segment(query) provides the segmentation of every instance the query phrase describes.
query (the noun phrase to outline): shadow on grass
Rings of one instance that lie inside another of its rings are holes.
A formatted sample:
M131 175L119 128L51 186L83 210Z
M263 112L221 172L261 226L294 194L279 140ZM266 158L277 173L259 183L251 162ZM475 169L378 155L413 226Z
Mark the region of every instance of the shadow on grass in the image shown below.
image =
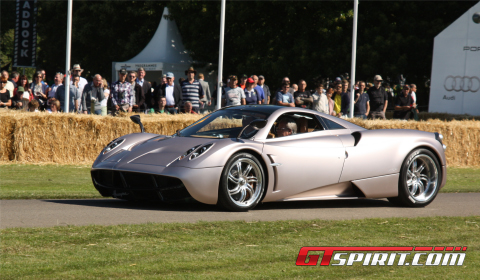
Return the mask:
M218 206L204 204L194 201L190 202L172 203L166 203L155 201L130 201L117 199L46 199L41 201L54 203L92 207L115 208L119 209L172 211L187 212L230 212ZM306 201L284 202L272 202L262 203L256 206L252 211L259 211L299 209L358 208L398 208L385 200L364 199L352 200L336 200Z

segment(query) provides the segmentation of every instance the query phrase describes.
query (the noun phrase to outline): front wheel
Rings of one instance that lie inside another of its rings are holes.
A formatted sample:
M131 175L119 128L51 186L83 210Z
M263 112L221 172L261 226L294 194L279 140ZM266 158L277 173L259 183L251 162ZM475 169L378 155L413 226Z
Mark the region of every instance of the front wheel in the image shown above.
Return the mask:
M231 157L223 170L219 188L219 204L225 208L232 211L247 211L254 208L258 204L262 197L264 190L264 172L261 164L256 157L248 153L239 153Z
M389 201L398 205L410 207L423 207L431 203L438 193L441 178L441 167L435 155L427 149L416 149L409 154L402 165L399 181L399 197L389 198Z

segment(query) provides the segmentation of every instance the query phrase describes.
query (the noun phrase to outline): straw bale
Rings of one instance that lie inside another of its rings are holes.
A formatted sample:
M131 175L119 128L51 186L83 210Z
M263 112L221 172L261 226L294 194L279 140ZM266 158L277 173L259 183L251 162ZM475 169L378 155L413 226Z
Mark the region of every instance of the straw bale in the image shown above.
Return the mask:
M0 161L8 161L14 159L13 147L14 141L14 136L13 132L16 126L16 119L13 115L7 114L0 114Z
M65 114L31 113L9 111L0 113L0 120L2 124L0 131L0 162L14 161L24 163L91 164L105 146L112 140L123 135L140 131L139 126L133 123L128 117L134 114L124 114L119 117L105 117L93 115ZM428 119L420 121L380 120L372 120L350 119L351 122L369 129L398 128L413 129L432 132L438 132L444 134L444 142L447 146L446 154L448 166L480 166L480 121L451 118L450 122L437 119ZM199 119L202 115L183 114L173 115L159 114L149 115L141 114L141 118L147 132L157 134L170 135ZM223 127L238 126L237 119L231 123L211 124L217 127Z

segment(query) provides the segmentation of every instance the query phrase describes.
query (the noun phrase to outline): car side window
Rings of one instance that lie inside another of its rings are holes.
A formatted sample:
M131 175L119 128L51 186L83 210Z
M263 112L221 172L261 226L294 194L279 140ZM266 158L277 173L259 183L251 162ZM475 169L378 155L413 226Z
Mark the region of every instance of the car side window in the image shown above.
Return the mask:
M319 117L327 127L329 130L346 129L343 126L329 119L321 117Z
M306 113L287 113L280 116L276 121L272 127L269 134L268 138L273 138L284 137L286 136L325 130L320 121L314 115Z

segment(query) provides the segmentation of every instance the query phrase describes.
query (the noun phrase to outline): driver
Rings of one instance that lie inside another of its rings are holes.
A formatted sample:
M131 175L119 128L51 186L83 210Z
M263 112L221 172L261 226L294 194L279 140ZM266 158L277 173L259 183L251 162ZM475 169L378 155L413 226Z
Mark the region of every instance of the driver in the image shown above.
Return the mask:
M289 118L284 118L282 119L281 119L277 126L276 131L276 137L281 137L290 135L298 133L297 132L297 125L295 121L293 119Z

